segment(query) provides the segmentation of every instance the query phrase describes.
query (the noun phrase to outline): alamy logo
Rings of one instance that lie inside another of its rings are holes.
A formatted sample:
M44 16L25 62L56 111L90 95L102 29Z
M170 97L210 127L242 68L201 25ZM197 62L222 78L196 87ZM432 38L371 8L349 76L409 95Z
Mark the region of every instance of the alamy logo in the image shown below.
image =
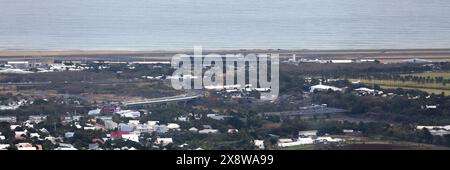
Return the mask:
M244 56L243 54L228 54L224 55L214 54L203 55L202 47L194 47L194 55L178 54L172 58L171 65L176 69L173 74L171 81L173 88L178 89L198 89L221 90L229 90L231 89L249 91L256 91L260 93L260 99L265 100L273 100L278 97L279 89L279 54L248 54Z

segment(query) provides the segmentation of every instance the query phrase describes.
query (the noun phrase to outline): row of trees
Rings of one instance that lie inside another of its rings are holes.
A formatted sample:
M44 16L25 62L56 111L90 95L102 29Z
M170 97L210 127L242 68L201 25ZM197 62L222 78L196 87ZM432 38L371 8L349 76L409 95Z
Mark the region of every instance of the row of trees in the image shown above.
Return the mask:
M361 79L372 80L389 80L401 82L414 82L420 84L441 84L445 86L450 83L450 79L447 79L441 76L435 77L427 76L407 75L403 75L396 73L381 73L379 74L367 74L358 76L357 78Z

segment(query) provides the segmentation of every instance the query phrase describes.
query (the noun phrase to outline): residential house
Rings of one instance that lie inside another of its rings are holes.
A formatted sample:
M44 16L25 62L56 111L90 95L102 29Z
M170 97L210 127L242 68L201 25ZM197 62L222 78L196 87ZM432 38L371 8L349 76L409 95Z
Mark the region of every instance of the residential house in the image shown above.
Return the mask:
M139 142L139 135L135 134L122 134L122 138L128 140L136 142Z
M0 122L1 122L16 123L17 121L17 120L16 116L0 116Z
M100 113L103 114L113 114L117 109L117 107L113 105L108 105L110 106L105 106L101 108Z
M99 150L100 148L98 143L92 143L94 144L89 144L88 146L88 150Z
M185 116L180 116L175 119L182 122L186 122L189 121L189 117Z
M96 119L99 119L103 121L112 120L113 120L113 117L111 116L95 116Z
M360 94L364 95L371 94L375 94L375 90L374 89L364 88L366 87L363 87L359 88L353 90Z
M22 127L19 125L10 125L10 130L14 130L19 127Z
M337 87L331 86L329 86L320 84L319 85L311 86L310 91L310 92L319 91L329 91L327 90L336 91L341 91L343 90Z
M215 114L207 114L207 117L215 120L225 120L223 119L228 118L232 116L227 116Z
M133 128L140 124L140 121L138 120L129 120L128 125L132 126Z
M276 144L280 147L287 147L300 145L313 144L314 142L314 141L311 137L307 137L303 138L304 137L299 137L296 141L288 140L280 141Z
M38 133L37 133L30 133L30 138L38 138L39 140L40 136Z
M354 133L356 132L352 129L344 129L341 131L345 134L349 134Z
M112 139L122 139L124 134L129 134L129 132L125 131L120 131L116 132L111 132L110 136L111 136Z
M49 133L47 129L43 128L38 130L41 131L43 133Z
M214 134L220 132L216 129L204 129L199 131L198 132L198 133L203 134Z
M88 113L88 115L92 116L93 115L99 115L101 111L101 109L93 109L95 110L90 110Z
M96 127L92 127L86 126L85 125L84 130L96 130Z
M80 119L84 116L77 115L76 116L72 116L73 121L80 121Z
M436 105L425 105L425 108L428 109L436 109L439 107Z
M131 126L127 124L121 123L120 123L118 127L119 131L123 131L130 132L134 130L135 129Z
M169 129L179 129L180 127L181 126L175 123L168 123L167 126Z
M148 128L150 127L144 124L138 124L135 129L135 131L142 133L148 133L152 132L152 130Z
M62 143L57 144L60 146L57 148L54 149L56 150L77 150L72 144Z
M156 127L156 132L162 134L166 133L170 130L169 129L166 125L160 125Z
M74 137L74 134L76 133L72 132L66 132L65 134L65 138L70 138Z
M37 150L37 148L35 147L21 147L16 149L20 150Z
M9 144L0 144L0 150L6 150L11 146Z
M139 111L129 110L119 110L121 111L117 111L116 114L118 114L122 117L131 118L138 118L140 117L140 113Z
M318 130L308 130L306 131L299 131L298 134L299 137L313 137L317 136Z
M34 116L29 116L28 120L36 124L40 123L41 122L46 120L47 118L47 116L45 115L32 115Z
M147 126L149 132L151 132L156 131L158 127L158 122L160 121L149 121L145 124L143 124Z
M318 137L316 138L316 142L326 143L330 142L328 143L342 142L345 140L338 138L334 138L326 136L324 137Z
M191 128L187 130L190 130L188 131L194 132L198 132L198 129L194 127Z
M259 149L265 149L264 142L264 140L255 140L253 141L255 146Z
M105 129L109 130L113 130L117 128L118 126L118 124L111 120L104 120L105 128Z
M289 139L285 138L287 139L283 138L281 139L280 140L279 138L278 143L289 143L294 141L291 139Z

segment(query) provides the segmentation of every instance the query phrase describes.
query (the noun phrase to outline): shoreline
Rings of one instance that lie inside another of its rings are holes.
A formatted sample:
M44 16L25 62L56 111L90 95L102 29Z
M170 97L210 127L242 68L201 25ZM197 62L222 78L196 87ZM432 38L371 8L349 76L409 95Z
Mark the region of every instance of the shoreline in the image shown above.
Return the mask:
M297 53L301 54L303 53L307 54L310 53L314 54L339 53L383 53L387 54L391 53L393 54L401 52L403 53L407 52L408 53L442 53L442 52L450 54L450 48L422 48L400 49L379 49L373 48L375 49L204 49L203 52L214 53L214 52L219 53L231 52L234 53L253 53L251 52L260 53L269 53L273 52L286 53ZM191 49L160 50L0 50L0 57L21 56L42 56L65 55L85 55L108 54L152 54L175 53L193 53L193 48Z
M450 61L450 48L426 48L422 49L352 49L320 50L298 49L231 49L227 50L217 49L209 49L203 50L203 55L208 54L215 53L223 55L226 54L236 54L240 53L244 54L255 53L276 53L280 54L280 58L291 58L294 53L300 58L304 58L313 59L317 58L322 59L376 59L385 62L398 62L402 60L417 58L429 60L437 62L445 62ZM179 50L154 50L142 51L120 50L52 50L46 51L24 50L0 50L0 61L15 60L55 59L74 60L116 60L120 59L133 60L162 60L166 61L171 59L171 57L177 54L193 54L193 49L187 50L181 49Z

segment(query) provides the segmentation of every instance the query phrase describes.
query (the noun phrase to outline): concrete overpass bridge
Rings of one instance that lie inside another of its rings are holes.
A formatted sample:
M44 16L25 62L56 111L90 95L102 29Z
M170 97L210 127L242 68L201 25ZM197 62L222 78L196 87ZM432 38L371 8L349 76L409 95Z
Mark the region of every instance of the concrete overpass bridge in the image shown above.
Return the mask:
M146 107L158 106L162 105L166 105L172 103L177 103L181 102L185 103L189 101L194 100L203 96L202 94L184 94L182 95L173 96L167 97L155 98L143 100L135 101L128 101L123 103L122 105L125 107L133 108Z

